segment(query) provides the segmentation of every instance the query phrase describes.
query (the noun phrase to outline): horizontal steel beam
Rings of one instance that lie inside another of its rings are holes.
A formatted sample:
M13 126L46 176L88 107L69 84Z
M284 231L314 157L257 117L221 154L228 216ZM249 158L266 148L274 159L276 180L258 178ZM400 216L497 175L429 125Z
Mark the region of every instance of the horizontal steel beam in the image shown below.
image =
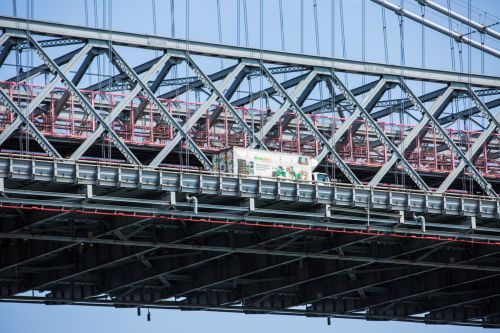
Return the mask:
M64 184L94 185L125 189L139 189L157 191L183 192L197 194L218 195L237 198L255 198L263 200L275 200L306 203L329 204L336 206L345 206L420 213L439 214L455 216L473 216L487 218L500 218L500 200L487 197L432 193L428 192L392 189L382 187L354 186L347 184L331 184L290 181L271 178L248 177L226 174L197 171L189 172L160 168L137 167L115 164L104 164L88 162L79 162L68 160L55 160L40 158L31 158L0 155L0 177L16 180L50 182Z
M114 31L49 22L33 20L27 21L19 18L0 16L0 28L7 29L28 30L34 34L58 37L80 39L94 39L112 43L116 45L121 45L159 50L172 49L183 51L188 50L192 54L238 59L244 58L271 63L286 65L296 65L314 67L333 68L337 71L373 75L399 75L409 79L416 79L425 81L446 82L461 82L470 84L474 86L500 87L500 79L494 76L476 75L436 70L415 68L347 60L324 57L239 47L161 37Z

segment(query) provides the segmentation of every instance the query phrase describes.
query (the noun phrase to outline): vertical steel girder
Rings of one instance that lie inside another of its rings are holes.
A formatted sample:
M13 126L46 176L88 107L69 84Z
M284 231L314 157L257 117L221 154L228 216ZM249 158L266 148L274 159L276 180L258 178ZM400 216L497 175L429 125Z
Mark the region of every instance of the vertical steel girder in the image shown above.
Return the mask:
M108 126L112 128L113 122L120 114L123 110L137 95L143 88L137 83L134 88L125 96L113 110L112 112L108 114L104 120ZM80 159L83 155L91 146L105 131L104 125L100 125L91 135L87 137L83 143L78 147L70 157L70 159ZM143 79L145 81L149 80L154 73L169 60L170 56L166 54L158 60L148 71L144 76Z
M388 85L385 79L381 78L376 84L369 92L361 104L369 113L378 101L388 88ZM344 121L336 132L331 137L328 142L334 148L336 144L360 116L361 112L360 108L356 108L349 118ZM328 150L324 148L315 158L318 164L327 156Z
M174 127L175 130L181 134L187 143L189 148L195 156L202 164L205 169L209 170L211 167L211 163L207 156L203 153L187 133L182 130L182 128L146 84L141 80L137 74L121 57L114 49L111 44L109 47L115 64L119 67L122 72L126 74L133 83L137 83L150 101L156 106L160 113L162 119Z
M371 116L369 112L356 100L354 96L340 80L333 71L331 79L335 85L341 91L352 106L361 111L360 116L366 121L366 125L373 129L379 140L390 150L392 155L397 157L404 169L419 188L424 191L429 191L429 188L407 160L402 153L398 150L394 144L386 135L375 120Z
M437 192L443 192L447 190L453 182L459 175L466 166L466 161L472 162L475 158L481 151L481 147L485 144L493 139L492 135L498 128L495 122L491 121L488 127L484 130L470 148L465 154L465 159L461 159L459 163L448 175L438 188ZM496 120L500 122L500 111L496 116Z
M289 108L291 103L287 98L280 107L256 134L257 137L262 140L268 133L271 129L280 119L283 115ZM298 84L295 88L290 95L290 98L294 100L300 95L303 94L307 87L312 81L316 79L318 73L316 70L312 70L305 79ZM254 141L250 147L254 148L256 144ZM305 92L308 94L309 92Z
M210 96L189 118L182 127L182 131L188 133L189 131L206 112L207 109L217 100L218 96L217 92L213 92ZM181 140L182 136L179 132L171 141L167 143L150 163L149 166L155 167L159 165ZM223 91L235 78L240 73L243 71L246 66L245 62L240 62L232 72L224 78L219 87L219 90Z
M424 128L427 124L429 119L428 119L427 115L424 115L420 122L409 132L396 149L400 155L404 154L407 147L411 144ZM450 100L455 89L450 86L446 90L434 103L429 111L432 116L436 116L446 107ZM398 155L393 154L389 160L383 165L369 183L369 186L376 186L389 171L392 167L398 160Z
M264 144L256 137L254 131L246 123L237 112L232 105L227 99L222 92L221 93L210 79L193 60L190 55L186 52L184 52L184 56L187 58L188 64L202 82L204 86L208 87L211 91L211 92L216 94L220 103L229 110L232 115L245 132L247 133L252 141L250 142L257 142L259 146L263 149L267 150Z
M459 159L465 163L467 168L471 173L472 177L483 189L487 194L493 197L498 197L498 196L493 189L491 184L482 176L472 162L472 161L467 158L462 151L449 136L436 119L425 107L422 103L413 93L400 76L399 78L399 84L414 106L426 117L421 120L427 123L431 122L431 127L435 128L438 134L443 140L446 145L452 152L456 154Z
M26 36L29 42L34 46L34 50L37 54L47 66L50 71L61 77L66 88L72 92L76 102L80 102L82 109L88 114L92 114L98 123L103 125L110 136L111 140L116 147L130 163L140 165L140 162L125 144L119 136L107 125L102 117L92 106L88 100L77 88L72 82L46 53L43 49L31 36L27 31Z
M315 139L319 140L322 145L329 150L332 155L334 161L337 166L350 182L355 185L361 185L361 182L348 166L341 158L333 147L329 144L327 140L315 126L293 99L289 95L287 92L264 65L263 63L260 63L264 75L272 86L283 99L289 101L290 107L301 119L307 128L311 133Z

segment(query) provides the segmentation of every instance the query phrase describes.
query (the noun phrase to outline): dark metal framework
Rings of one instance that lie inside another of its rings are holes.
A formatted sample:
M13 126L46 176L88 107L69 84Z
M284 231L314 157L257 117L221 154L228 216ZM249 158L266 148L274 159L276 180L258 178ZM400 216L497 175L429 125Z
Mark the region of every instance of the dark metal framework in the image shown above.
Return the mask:
M163 308L388 320L489 327L500 327L500 200L500 155L498 98L500 78L359 62L185 41L57 24L0 17L0 72L13 49L37 53L41 64L1 82L0 148L29 155L0 154L0 302ZM308 154L316 158L319 170L335 174L335 184L254 178L202 171L211 168L211 155L231 145ZM84 88L81 82L95 57L107 56L120 73ZM119 49L124 46L158 51L154 58L133 67ZM243 81L262 75L270 84L262 90L235 97ZM232 65L210 75L203 69L201 57L229 58ZM350 90L341 78L343 74L372 76L374 81ZM206 100L180 107L182 95L194 90L206 91ZM388 131L387 117L398 112L414 123ZM459 131L451 125L467 117L479 123L476 131ZM184 62L192 73L184 78L167 79L170 70ZM434 91L418 96L412 81L430 82L438 87ZM328 99L311 101L310 95L324 82L331 94ZM468 97L475 106L449 112L449 104ZM256 110L248 106L259 99L274 102L275 110ZM51 80L40 88L24 82L45 73ZM405 99L380 101L392 89L400 89ZM63 46L76 49L55 57L51 51ZM23 140L32 144L27 151L16 151ZM320 117L326 108L334 115L327 121ZM466 180L476 185L457 193ZM113 153L104 158L98 158L104 147ZM113 164L110 155L124 159ZM183 155L194 157L187 166ZM412 182L403 187L394 180ZM178 86L170 91L161 90L174 84ZM290 151L284 139L295 144ZM299 74L282 80L281 75ZM164 164L177 164L176 170Z

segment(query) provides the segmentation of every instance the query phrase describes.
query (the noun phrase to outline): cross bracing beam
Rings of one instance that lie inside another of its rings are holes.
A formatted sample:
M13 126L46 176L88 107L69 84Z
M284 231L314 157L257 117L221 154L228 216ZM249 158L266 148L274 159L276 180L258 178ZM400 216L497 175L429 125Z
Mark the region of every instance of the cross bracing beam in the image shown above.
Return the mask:
M73 85L77 86L83 77L85 73L95 58L99 54L98 49L92 49L87 55L75 74L72 79ZM56 116L60 114L68 100L70 99L71 95L69 91L65 91L56 104L54 108L54 113Z
M194 154L197 159L201 162L205 169L211 169L211 163L207 156L205 155L191 138L182 128L150 89L139 77L135 71L130 67L114 49L110 43L109 45L113 59L115 63L129 78L134 83L136 83L143 93L159 111L163 120L173 126L176 132L181 133L189 148Z
M500 40L500 33L494 30L486 25L478 23L472 20L446 8L433 1L429 0L414 0L422 5L423 5L433 9L440 13L450 17L475 29L479 32L487 34L495 39Z
M47 65L43 64L42 65L35 67L8 79L5 81L17 82L21 82L25 81L30 78L41 73L48 71ZM79 52L81 48L74 50L54 59L54 61L57 65L62 66L68 62Z
M457 120L458 119L462 119L467 118L473 115L480 113L480 111L477 107L473 107L452 114L450 115L444 116L439 118L438 120L441 125L443 125L451 123ZM484 103L484 104L488 109L492 109L497 107L500 106L500 98Z
M148 82L150 89L155 94L160 87L165 77L169 72L179 61L178 59L171 59L171 57L158 73L154 81ZM134 115L136 123L141 119L147 106L149 102L146 98L140 102L140 103L135 110L135 114Z
M500 52L494 49L476 41L466 37L454 31L448 29L408 10L394 4L389 1L385 0L371 0L371 1L388 9L399 15L407 17L414 21L424 25L447 36L454 38L457 42L461 42L493 56L497 58L500 58Z
M209 98L201 105L197 109L187 120L182 127L182 132L188 133L192 128L204 114L206 114L207 109L220 97L214 90ZM182 134L177 133L175 137L162 148L161 150L150 163L149 166L155 167L162 163L162 162L171 151L178 145L182 138ZM240 62L231 73L228 74L221 83L219 87L218 86L219 91L224 91L228 85L234 81L237 76L242 72L246 66L245 62Z
M186 84L182 86L160 95L159 98L173 99L193 89L199 89L204 86L203 82L196 76L196 80L189 80ZM232 71L233 71L236 65L235 65L225 68L215 73L209 74L208 76L213 82L218 81L222 79L228 75Z
M114 108L104 119L104 120L109 127L112 127L115 120L121 113L128 104L136 97L139 92L143 89L141 85L136 82L135 86ZM100 125L93 133L84 140L73 153L70 157L70 159L80 159L83 155L95 142L105 131L104 125ZM163 66L168 62L170 57L168 54L164 54L145 74L142 79L146 81L150 78Z
M16 104L12 102L7 94L0 88L0 98L5 106L17 115L18 125L11 124L10 128L17 129L22 123L26 125L30 134L41 147L49 156L54 157L61 158L60 154L57 151L52 145L40 132L23 111L18 108ZM7 129L1 133L6 133ZM5 137L4 141L8 137Z
M481 187L487 195L494 197L498 197L492 186L479 172L472 162L455 143L449 136L433 115L433 114L429 112L419 99L417 98L406 84L402 78L399 78L399 84L404 92L405 92L412 103L421 113L427 117L422 119L426 124L430 122L432 127L436 130L438 134L443 140L445 144L459 159L465 163L466 167L470 172L473 178ZM493 117L492 121L494 124L496 120ZM496 128L500 131L500 126ZM491 113L487 112L491 117ZM483 105L483 107L487 110Z
M289 102L292 110L302 121L313 137L319 141L321 145L325 147L330 152L335 163L342 173L344 174L351 184L357 185L361 185L361 182L339 155L334 148L329 144L327 140L306 115L298 105L281 85L273 76L262 62L260 65L265 76L271 85L284 100Z
M319 113L320 110L327 106L331 107L332 103L337 104L346 100L343 94L339 94L315 103L303 107L303 111L306 113ZM372 89L379 81L378 79L367 84L358 87L351 90L352 94L355 96L366 93ZM331 110L327 111L331 113Z
M478 96L472 89L469 85L465 85L465 88L468 94L473 101L477 108L485 118L494 124L498 133L500 133L500 123L498 119L493 115L489 109Z
M410 131L400 143L397 148L393 148L398 151L400 155L404 154L406 150L410 145L416 138L423 131L427 124L429 120L426 114L420 122ZM455 88L450 85L445 92L437 99L429 110L429 114L435 117L439 117L439 115L444 109L452 98ZM369 183L370 186L376 186L389 171L397 161L399 155L392 155L390 159L383 165Z
M442 182L437 191L442 192L447 190L460 174L465 167L467 163L474 160L481 151L482 146L493 139L492 135L498 128L497 126L492 120L486 130L482 131L479 137L474 142L465 154L465 157L461 159L458 165L451 171L443 182ZM497 121L500 121L500 112L498 112L496 116Z
M88 44L79 50L68 62L63 70L48 84L44 88L27 106L26 110L21 111L3 91L1 92L1 96L4 102L18 117L5 129L0 134L0 145L4 143L20 126L23 122L28 127L30 133L39 144L50 156L60 158L59 154L47 139L39 131L29 118L29 116L52 91L55 86L63 80L63 75L66 75L70 70L80 59L91 51L92 47Z
M277 111L273 113L273 114L256 134L257 138L263 139L268 133L272 128L281 118L290 107L291 103L291 100L286 99ZM299 99L305 99L310 92L311 91L307 89L310 84L315 83L316 78L319 72L313 69L307 76L305 79L300 82L290 94L290 98L294 100ZM253 148L258 144L254 141L251 146ZM305 93L306 97L301 96Z
M91 114L96 120L96 121L104 126L111 139L111 140L116 147L130 163L140 165L140 162L125 144L121 138L114 132L112 128L105 123L102 117L93 107L88 100L76 87L72 82L53 60L49 57L43 49L31 36L29 32L26 32L26 37L29 43L31 43L34 47L35 52L47 66L49 70L62 79L63 83L66 87L73 95L76 101L80 103L82 108L87 114Z
M339 89L353 107L355 107L361 111L360 116L366 121L366 125L374 130L375 133L379 140L388 148L391 153L391 160L393 157L401 163L404 170L421 190L425 191L429 191L430 189L420 176L406 159L404 156L404 152L400 152L393 143L387 136L370 114L356 99L343 83L338 78L336 74L332 72L331 80Z
M357 255L343 255L327 253L315 253L300 251L269 250L265 249L232 247L232 246L190 244L147 241L99 238L95 239L86 237L77 237L53 235L29 234L10 234L0 233L0 238L5 239L16 239L31 240L51 242L60 242L72 244L95 244L124 245L141 247L146 248L159 248L185 250L195 250L219 253L233 253L268 256L274 256L306 259L304 258L332 260L386 264L401 265L418 267L441 268L445 265L449 269L456 269L476 271L492 272L500 275L500 268L496 266L492 266L462 263L449 263L437 260L431 261L416 261L412 259L400 259L379 257L375 258L367 256Z
M201 69L193 60L189 53L184 52L188 64L195 73L203 83L203 85L210 89L212 94L216 94L218 100L231 114L235 118L237 122L242 128L242 130L248 134L250 139L252 143L256 142L261 149L267 150L267 148L255 134L253 130L242 118L234 108L233 106L224 95L214 84L212 81Z
M362 107L369 112L371 111L376 103L381 97L389 87L385 79L382 78L373 86L361 104ZM335 132L329 140L329 144L334 148L336 144L355 122L355 121L359 119L361 114L361 108L356 108L352 114L341 125ZM319 163L327 156L328 152L325 148L314 159Z
M454 72L406 67L340 59L333 59L329 57L324 57L263 50L183 40L170 38L113 31L55 23L32 20L28 22L22 19L4 16L0 16L0 27L8 31L9 29L28 30L35 34L87 40L88 39L100 40L106 42L110 41L114 45L124 45L134 47L138 47L155 50L169 49L182 51L187 50L192 54L240 59L242 58L284 65L297 65L307 67L335 68L335 71L346 72L379 76L400 73L407 79L417 79L425 81L447 82L459 82L468 83L474 86L500 87L500 83L497 77L491 76L463 74Z

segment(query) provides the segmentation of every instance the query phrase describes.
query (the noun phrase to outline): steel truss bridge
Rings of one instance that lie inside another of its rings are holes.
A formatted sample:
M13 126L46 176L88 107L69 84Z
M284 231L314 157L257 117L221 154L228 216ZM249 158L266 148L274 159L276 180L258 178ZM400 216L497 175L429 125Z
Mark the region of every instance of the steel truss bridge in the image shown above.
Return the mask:
M42 22L0 16L0 74L11 52L33 52L39 59L39 65L0 79L0 140L0 302L156 308L389 320L500 328L500 183L499 100L500 78L260 50ZM331 184L239 176L211 172L211 155L231 145L305 154L318 159L317 169L335 176ZM85 88L81 82L95 58L107 56L120 73ZM262 76L269 84L263 91L235 94L245 79ZM151 60L132 66L124 55L126 49L150 50ZM224 60L232 65L210 75L203 68L206 59ZM307 99L320 82L330 90L330 97L317 102ZM362 75L373 80L354 88L347 88L343 75ZM188 65L191 76L166 79L167 73L180 64ZM182 96L193 90L206 92L206 100L196 102L182 101ZM450 112L449 105L465 98L474 106ZM264 97L274 105L261 111L250 104ZM400 109L410 121L398 124L388 118ZM413 91L423 82L436 89L420 96ZM455 124L467 118L477 126L464 131ZM400 91L406 98L391 99L390 90ZM45 76L45 84L29 83L31 79Z

